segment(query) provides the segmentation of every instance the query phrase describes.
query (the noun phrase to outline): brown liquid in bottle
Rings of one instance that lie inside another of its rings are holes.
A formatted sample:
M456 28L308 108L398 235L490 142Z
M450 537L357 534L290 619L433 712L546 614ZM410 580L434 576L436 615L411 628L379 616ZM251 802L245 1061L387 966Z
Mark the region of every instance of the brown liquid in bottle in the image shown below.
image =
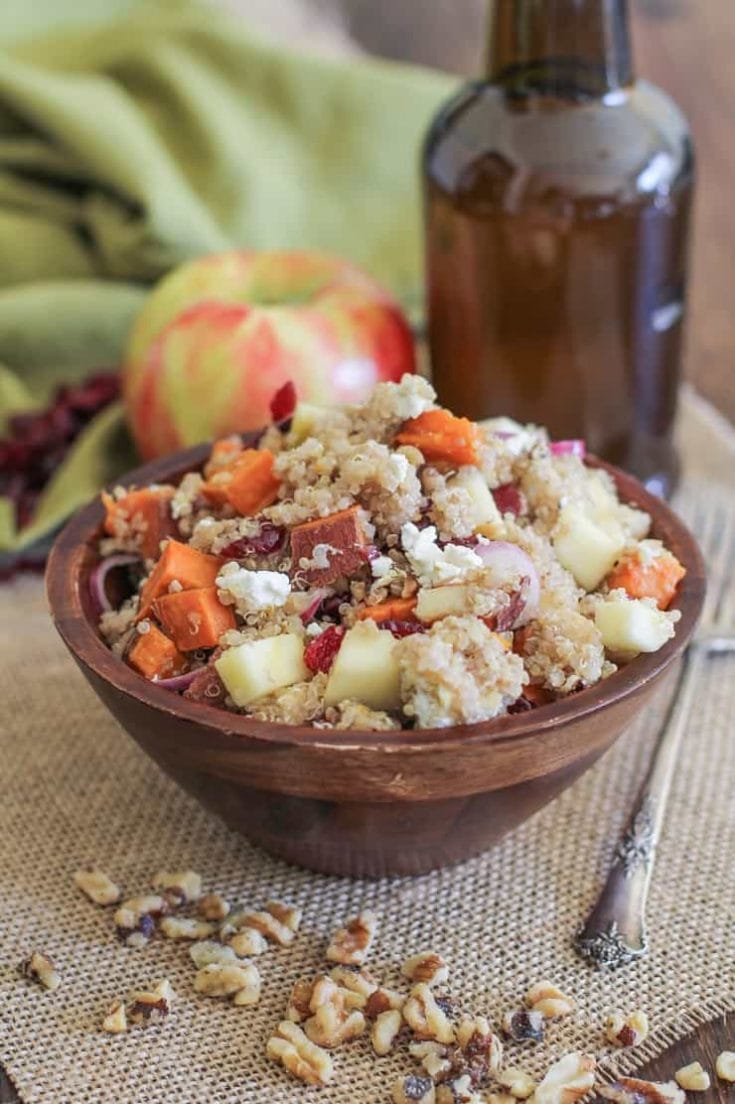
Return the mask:
M434 380L442 403L475 419L499 414L547 425L555 438L585 437L590 450L634 472L658 493L669 493L676 478L676 460L671 440L679 378L693 159L686 122L670 99L652 85L631 80L625 0L497 0L494 16L489 79L467 87L438 115L427 138L424 161L426 193L429 339Z

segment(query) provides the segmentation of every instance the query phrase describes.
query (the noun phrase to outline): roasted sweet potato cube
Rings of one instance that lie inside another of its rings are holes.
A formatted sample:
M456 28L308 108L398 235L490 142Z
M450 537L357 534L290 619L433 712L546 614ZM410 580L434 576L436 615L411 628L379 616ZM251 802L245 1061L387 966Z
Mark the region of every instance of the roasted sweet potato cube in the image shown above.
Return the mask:
M173 487L152 487L129 491L123 498L115 499L111 494L103 493L102 498L106 513L104 528L108 535L121 538L132 536L139 551L147 559L158 558L161 541L177 534L177 525L171 514L170 505L174 492Z
M137 635L127 654L127 660L130 666L148 679L159 678L169 678L179 674L186 668L187 662L186 658L177 648L174 642L155 625L151 624L148 631Z
M341 576L350 577L366 564L365 547L366 543L359 519L359 507L353 506L327 517L314 519L294 527L291 532L292 573L302 572L309 583L316 585L329 585Z
M222 564L222 560L215 556L206 555L189 545L170 539L143 588L138 616L139 620L149 615L154 600L167 592L172 582L177 581L183 590L196 589L213 586Z
M154 601L153 606L154 613L169 633L180 651L185 652L201 648L217 647L220 638L226 631L235 628L236 622L233 607L225 606L219 601L217 588L212 586L194 590L189 590L166 594Z
M276 501L281 480L274 474L274 455L268 450L245 449L234 455L231 462L221 465L202 486L202 493L213 506L220 507L228 503L240 515L250 517Z
M218 472L227 469L242 453L243 449L242 440L235 435L217 440L213 443L209 458L203 469L205 478L208 480Z

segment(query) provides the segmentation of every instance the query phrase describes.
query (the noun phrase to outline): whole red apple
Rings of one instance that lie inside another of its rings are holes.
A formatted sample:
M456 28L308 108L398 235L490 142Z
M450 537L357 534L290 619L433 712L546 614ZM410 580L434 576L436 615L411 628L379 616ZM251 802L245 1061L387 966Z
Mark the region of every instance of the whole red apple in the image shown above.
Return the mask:
M313 252L291 251L234 251L190 261L166 276L152 291L133 327L124 363L123 390L129 423L141 456L147 460L207 439L260 427L270 420L269 404L274 393L287 379L294 382L299 400L320 404L363 401L378 381L399 380L404 373L416 371L414 347L410 329L397 303L365 273L340 258Z

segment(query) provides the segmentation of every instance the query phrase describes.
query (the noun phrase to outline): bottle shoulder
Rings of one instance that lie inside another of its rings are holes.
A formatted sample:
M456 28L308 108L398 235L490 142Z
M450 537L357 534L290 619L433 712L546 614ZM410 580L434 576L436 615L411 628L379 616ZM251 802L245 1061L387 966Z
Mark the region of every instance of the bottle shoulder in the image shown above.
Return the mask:
M644 203L647 197L663 196L691 184L694 170L694 154L687 121L673 100L659 88L643 80L596 100L565 104L554 100L526 102L511 101L502 88L480 82L466 86L438 112L427 134L423 154L425 175L430 184L469 203L520 206L535 205L547 198L563 195L581 200Z

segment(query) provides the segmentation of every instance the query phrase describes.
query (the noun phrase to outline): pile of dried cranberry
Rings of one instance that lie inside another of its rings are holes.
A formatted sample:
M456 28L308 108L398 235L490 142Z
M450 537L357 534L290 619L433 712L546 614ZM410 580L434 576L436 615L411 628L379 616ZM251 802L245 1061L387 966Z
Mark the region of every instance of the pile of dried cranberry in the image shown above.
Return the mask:
M119 396L119 376L112 372L97 372L78 385L60 387L49 406L45 410L18 414L10 418L7 436L0 441L0 495L9 498L15 507L16 523L19 529L31 520L39 497L50 478L59 467L79 434L97 413ZM22 568L42 569L44 556L35 552L0 566L0 578Z

